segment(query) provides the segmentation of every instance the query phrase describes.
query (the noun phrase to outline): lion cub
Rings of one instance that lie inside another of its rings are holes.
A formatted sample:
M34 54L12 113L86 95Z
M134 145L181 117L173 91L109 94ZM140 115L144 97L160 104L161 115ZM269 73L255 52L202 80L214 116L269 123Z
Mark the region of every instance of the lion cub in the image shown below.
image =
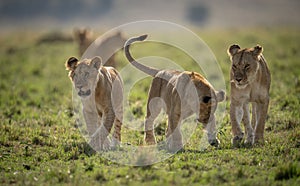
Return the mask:
M207 132L208 138L208 142L213 146L219 146L219 141L217 138L217 133L215 115L218 102L224 101L225 91L215 91L211 84L201 75L199 73L186 71L183 72L171 70L160 70L146 66L134 60L129 51L129 48L132 43L136 41L142 41L146 39L147 35L142 35L142 36L129 39L125 44L125 54L130 63L138 69L153 77L154 77L148 94L147 111L145 122L145 142L149 145L156 144L156 141L154 131L154 121L159 114L161 109L165 109L168 116L167 141L167 149L174 152L180 150L183 146L182 136L180 128L180 125L182 121L193 114L196 114L197 121L203 123Z
M232 63L230 76L231 90L231 95L230 116L232 128L233 138L232 142L234 146L239 145L244 136L243 132L240 125L241 121L244 123L245 131L246 135L245 144L252 145L258 142L264 142L264 133L265 123L267 115L269 102L269 92L271 80L270 72L266 62L262 54L263 48L258 45L253 48L248 48L242 49L237 45L233 45L229 47L228 52ZM250 118L249 103L252 103L252 120L250 125Z
M80 61L74 57L70 57L65 64L67 70L69 70L69 77L73 84L81 100L83 107L83 115L87 126L87 130L91 139L90 144L95 150L107 150L117 145L121 141L122 109L123 87L122 80L118 72L112 67L108 67L102 66L101 57L95 57L91 59L85 59ZM115 128L113 136L113 141L112 145L107 137L112 128L113 124L115 124Z

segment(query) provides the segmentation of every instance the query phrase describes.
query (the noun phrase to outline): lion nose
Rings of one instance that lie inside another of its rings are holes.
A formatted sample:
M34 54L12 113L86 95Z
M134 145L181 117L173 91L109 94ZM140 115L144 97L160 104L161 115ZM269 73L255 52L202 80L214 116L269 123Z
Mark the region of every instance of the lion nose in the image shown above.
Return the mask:
M209 143L211 146L218 147L220 143L218 140L219 139L212 139L214 140L209 140Z
M240 82L240 81L243 79L239 77L235 79L237 80L236 81Z

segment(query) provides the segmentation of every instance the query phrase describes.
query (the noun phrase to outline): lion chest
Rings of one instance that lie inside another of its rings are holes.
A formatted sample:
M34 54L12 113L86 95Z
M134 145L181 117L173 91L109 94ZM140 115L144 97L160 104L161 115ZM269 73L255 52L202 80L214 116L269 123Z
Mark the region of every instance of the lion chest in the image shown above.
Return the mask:
M252 102L261 103L265 101L268 96L268 91L265 87L255 84L257 85L247 86L246 88L242 89L237 88L233 85L231 89L231 95L233 101L243 103L248 102Z
M98 88L97 90L96 88L96 93L94 98L95 106L96 110L102 112L109 107L110 107L111 103L111 97L109 92L104 89Z

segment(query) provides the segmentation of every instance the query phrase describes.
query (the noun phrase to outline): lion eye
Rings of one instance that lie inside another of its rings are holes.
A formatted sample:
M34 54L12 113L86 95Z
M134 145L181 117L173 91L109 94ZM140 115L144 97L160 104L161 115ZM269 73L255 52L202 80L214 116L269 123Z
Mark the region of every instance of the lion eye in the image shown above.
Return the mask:
M212 98L208 96L204 96L203 98L203 102L206 103L208 103L211 99Z
M250 69L250 65L248 63L245 67L246 70L249 70Z

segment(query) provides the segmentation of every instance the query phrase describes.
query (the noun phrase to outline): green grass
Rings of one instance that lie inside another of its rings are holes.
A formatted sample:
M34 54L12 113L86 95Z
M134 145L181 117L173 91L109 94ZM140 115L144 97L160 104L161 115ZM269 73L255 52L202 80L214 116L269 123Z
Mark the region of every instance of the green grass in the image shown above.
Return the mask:
M242 47L251 47L258 43L264 47L264 55L267 60L272 74L271 101L266 126L265 145L258 145L251 148L232 148L231 143L230 125L228 113L230 103L226 102L226 116L220 121L219 136L222 144L218 149L210 147L201 150L199 138L203 135L202 128L198 127L183 151L176 154L165 161L144 167L137 167L122 165L112 162L95 153L88 147L77 126L73 112L71 83L67 76L64 65L67 58L77 53L77 47L71 42L35 44L40 34L36 33L25 33L27 37L22 37L21 33L16 33L0 36L0 122L0 185L93 185L97 184L118 185L235 185L300 185L300 179L300 65L300 39L299 28L277 29L273 28L253 29L248 30L236 30L202 31L196 32L208 45L216 56L228 84L230 63L226 52L229 45L237 42ZM184 68L188 70L194 70L193 62L181 52L161 46L147 44L133 47L134 56L159 55L173 60L177 62L186 61ZM129 97L130 112L134 113L134 117L142 121L145 114L145 106L151 78L146 78L135 85ZM143 144L143 133L123 129L123 141L136 145ZM157 130L159 140L165 140L164 134L165 119ZM117 56L121 64L120 69L127 63L122 54ZM136 161L145 161L138 158L148 158L137 155Z

